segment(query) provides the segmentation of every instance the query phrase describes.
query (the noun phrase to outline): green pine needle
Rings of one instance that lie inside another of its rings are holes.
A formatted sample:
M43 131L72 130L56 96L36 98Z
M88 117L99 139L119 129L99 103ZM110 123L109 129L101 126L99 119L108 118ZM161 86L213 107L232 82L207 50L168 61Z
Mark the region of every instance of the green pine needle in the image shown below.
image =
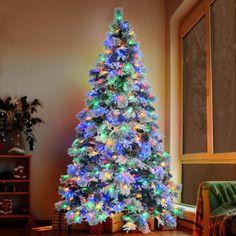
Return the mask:
M123 9L121 8L115 8L115 17L114 17L116 22L118 22L122 20L123 18Z

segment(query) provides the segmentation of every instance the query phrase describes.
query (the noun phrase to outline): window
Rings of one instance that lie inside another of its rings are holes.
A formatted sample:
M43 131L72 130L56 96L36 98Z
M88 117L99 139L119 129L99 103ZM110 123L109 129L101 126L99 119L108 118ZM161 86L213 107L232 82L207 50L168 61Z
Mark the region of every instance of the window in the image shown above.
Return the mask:
M183 153L196 153L207 152L207 146L206 111L206 68L205 35L205 17L203 17L183 38Z
M213 127L214 139L214 152L217 153L236 152L236 29L236 0L216 0L211 6L211 21L212 43L212 80L213 102L213 111L214 117L213 121L214 129Z
M188 165L192 168L196 167L200 173L205 167L205 174L199 174L201 180L196 179L195 182L207 180L223 180L222 171L217 174L218 164L226 164L229 171L234 171L236 167L236 61L236 0L200 0L187 14L180 22L180 57L182 63L180 64L181 92L181 153L182 173L183 183L187 183L189 177ZM194 194L193 198L186 201L186 203L192 203L196 201L196 194ZM211 174L212 178L209 179L209 166L211 164ZM183 185L183 196L186 196L186 190ZM198 186L193 186L195 193ZM235 176L233 173L227 176Z

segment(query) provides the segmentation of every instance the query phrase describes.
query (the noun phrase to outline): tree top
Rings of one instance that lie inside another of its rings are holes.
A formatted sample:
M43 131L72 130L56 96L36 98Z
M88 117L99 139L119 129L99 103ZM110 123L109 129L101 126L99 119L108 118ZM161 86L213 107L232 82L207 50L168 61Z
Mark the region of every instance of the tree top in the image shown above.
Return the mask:
M123 20L123 8L121 7L117 7L119 8L115 8L114 18L115 22L119 22Z

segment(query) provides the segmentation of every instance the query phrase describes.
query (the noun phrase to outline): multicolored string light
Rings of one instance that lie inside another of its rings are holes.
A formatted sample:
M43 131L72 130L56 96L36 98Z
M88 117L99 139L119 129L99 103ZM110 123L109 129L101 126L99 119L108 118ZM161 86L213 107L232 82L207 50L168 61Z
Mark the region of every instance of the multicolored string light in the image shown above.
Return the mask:
M67 174L60 177L61 185L58 190L63 200L55 204L57 209L66 211L67 222L71 224L86 221L91 225L95 225L105 220L114 213L125 212L123 218L126 222L123 229L127 231L138 228L144 233L150 233L147 223L148 217L156 217L161 224L170 227L176 226L174 215L178 212L173 208L172 201L176 196L177 188L170 179L169 161L170 157L163 149L162 137L158 131L158 126L156 122L159 118L153 106L154 98L150 91L150 87L146 79L145 70L141 60L141 53L133 31L128 22L123 20L122 9L116 9L114 22L110 26L110 30L104 43L104 52L99 55L95 69L90 70L91 77L90 82L94 88L87 95L86 107L77 115L80 122L76 128L77 136L68 152L73 159L73 163L68 166Z

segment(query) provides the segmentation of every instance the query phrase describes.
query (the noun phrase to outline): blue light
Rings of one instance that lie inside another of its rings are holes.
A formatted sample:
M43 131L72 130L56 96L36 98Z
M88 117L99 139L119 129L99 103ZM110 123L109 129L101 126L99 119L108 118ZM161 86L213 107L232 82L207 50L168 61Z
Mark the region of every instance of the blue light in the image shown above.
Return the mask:
M95 200L95 196L93 195L94 196L90 196L88 199L89 201L94 202Z
M70 191L66 192L65 199L67 199L67 200L73 197L73 193L70 189Z
M121 27L124 31L125 30L129 29L129 23L127 21L125 22L122 24L121 23Z
M122 155L124 151L124 150L123 146L119 143L117 143L115 148L118 154L118 155Z
M111 151L107 150L106 149L106 154L107 154L109 158L111 158L113 154Z
M99 144L101 145L97 145L96 148L97 151L101 152L105 150L105 145L103 144Z
M75 175L77 170L77 167L71 164L72 165L68 165L68 169L67 170L68 174L73 175Z
M121 122L125 121L125 116L121 114L119 114L118 117L118 121Z

